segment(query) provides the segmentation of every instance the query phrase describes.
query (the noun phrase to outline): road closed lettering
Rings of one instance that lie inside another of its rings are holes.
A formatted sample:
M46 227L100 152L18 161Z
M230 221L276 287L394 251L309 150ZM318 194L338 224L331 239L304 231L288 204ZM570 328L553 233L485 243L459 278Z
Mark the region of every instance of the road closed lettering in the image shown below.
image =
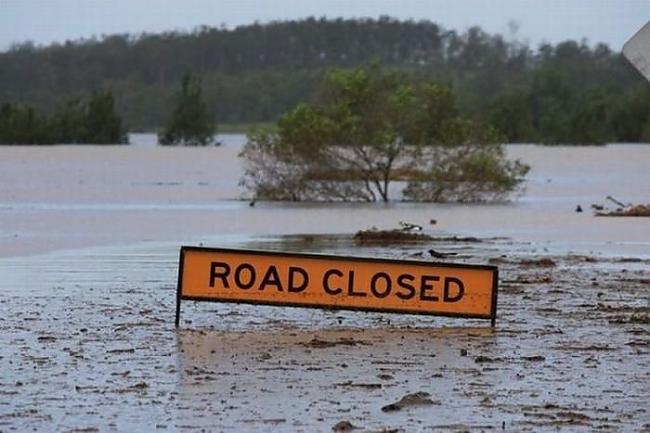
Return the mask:
M414 261L370 259L359 258L188 247L182 247L179 270L178 311L182 300L236 302L312 307L473 317L494 319L496 310L497 270L491 266L445 264Z

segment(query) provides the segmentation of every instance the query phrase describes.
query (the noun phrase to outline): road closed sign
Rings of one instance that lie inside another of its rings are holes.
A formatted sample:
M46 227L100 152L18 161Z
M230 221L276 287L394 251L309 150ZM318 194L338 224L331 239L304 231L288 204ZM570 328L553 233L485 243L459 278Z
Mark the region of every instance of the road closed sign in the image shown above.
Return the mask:
M287 306L435 315L491 319L493 326L496 318L498 275L497 267L490 266L320 255L194 247L182 247L180 252L177 297L176 326L180 323L181 302L185 300L227 302Z

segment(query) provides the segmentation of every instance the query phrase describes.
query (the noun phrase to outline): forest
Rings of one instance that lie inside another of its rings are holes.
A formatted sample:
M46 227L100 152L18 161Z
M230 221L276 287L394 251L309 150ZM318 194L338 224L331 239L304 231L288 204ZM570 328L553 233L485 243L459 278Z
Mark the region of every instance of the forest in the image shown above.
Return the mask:
M446 29L430 21L401 21L384 17L379 19L309 19L247 25L231 29L220 27L200 27L191 32L171 32L160 34L112 35L45 46L21 43L0 54L0 107L8 104L31 107L46 117L59 112L73 100L83 99L99 91L110 91L115 99L115 110L121 117L125 128L132 131L158 131L174 109L175 93L185 73L200 77L204 100L210 117L216 124L274 122L298 104L314 100L320 83L330 68L353 68L375 62L399 73L405 81L412 83L436 81L452 89L458 110L465 117L493 125L511 142L594 144L609 142L650 142L650 86L627 62L620 53L603 44L574 41L532 47L513 35L488 34L477 26L462 32Z

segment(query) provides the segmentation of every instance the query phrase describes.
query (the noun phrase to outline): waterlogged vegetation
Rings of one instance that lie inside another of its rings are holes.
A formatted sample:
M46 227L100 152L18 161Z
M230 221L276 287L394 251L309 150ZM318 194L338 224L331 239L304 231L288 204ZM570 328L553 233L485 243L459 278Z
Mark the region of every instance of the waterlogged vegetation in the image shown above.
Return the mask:
M384 70L377 63L369 66L350 70L332 69L322 84L316 103L300 104L281 118L275 130L259 130L251 134L241 155L245 161L245 173L241 183L258 199L302 201L389 201L392 181L401 181L405 186L401 193L403 199L413 201L477 201L499 199L516 190L528 170L527 166L519 161L507 161L501 143L504 138L492 128L459 116L450 87L433 82L410 83L397 73Z
M202 94L201 84L200 80L187 72L182 79L181 88L176 100L176 105L170 119L167 123L163 131L159 135L159 142L163 145L195 145L204 146L211 143L216 132L216 126L209 117Z
M486 33L477 26L461 33L427 21L398 21L387 17L379 19L311 19L242 26L233 29L202 27L191 33L168 32L163 34L117 35L39 47L29 43L17 45L0 55L0 103L27 104L48 116L73 96L86 96L102 86L110 86L115 93L117 110L130 130L157 130L170 118L176 101L177 84L188 69L201 78L207 114L219 124L274 122L302 101L313 101L320 82L331 67L354 68L377 59L388 68L402 72L414 82L442 81L450 85L460 115L494 125L511 142L529 142L591 144L610 142L646 142L650 140L650 86L619 53L602 44L571 41L534 47L518 39L516 33L505 36Z
M54 112L51 116L47 116L32 107L20 104L5 104L0 107L0 144L47 144L68 143L121 144L128 143L128 139L120 117L115 111L113 94L110 90L101 90L94 93L88 100L76 99L68 102Z

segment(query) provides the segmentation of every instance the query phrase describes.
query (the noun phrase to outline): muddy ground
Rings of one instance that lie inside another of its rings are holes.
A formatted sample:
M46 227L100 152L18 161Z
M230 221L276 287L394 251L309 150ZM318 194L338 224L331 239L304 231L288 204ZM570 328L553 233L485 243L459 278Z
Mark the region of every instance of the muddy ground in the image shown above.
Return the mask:
M532 166L523 195L506 204L339 204L247 203L237 183L243 169L237 155L245 138L239 135L218 148L177 148L134 146L1 146L0 152L0 432L170 431L175 432L328 432L359 427L354 432L485 431L650 431L650 226L647 218L596 218L588 207L610 195L634 203L648 203L650 145L584 147L507 145L508 156L521 158ZM491 330L489 321L206 303L184 303L182 329L173 328L178 247L201 242L205 245L415 259L410 255L432 248L443 253L456 252L453 261L500 266L498 326ZM349 239L359 229L399 227L399 220L419 224L439 239L403 246L356 244ZM573 212L580 203L586 212ZM310 232L309 236L280 236Z
M454 261L497 264L501 270L497 326L492 330L488 321L321 310L184 302L181 329L173 328L177 248L161 246L158 255L128 250L97 250L87 258L97 281L98 264L108 262L103 285L84 281L84 274L63 276L48 270L64 268L69 256L51 255L32 261L22 278L34 277L34 284L10 282L0 291L0 432L27 431L86 432L103 431L217 431L320 432L342 431L369 432L553 431L584 432L650 431L650 260L646 258L545 253L532 246L498 238L467 242L448 241L400 246L359 246L339 239L309 236L241 245L257 248L404 258L433 246L436 250L459 253ZM128 273L137 267L139 280Z

